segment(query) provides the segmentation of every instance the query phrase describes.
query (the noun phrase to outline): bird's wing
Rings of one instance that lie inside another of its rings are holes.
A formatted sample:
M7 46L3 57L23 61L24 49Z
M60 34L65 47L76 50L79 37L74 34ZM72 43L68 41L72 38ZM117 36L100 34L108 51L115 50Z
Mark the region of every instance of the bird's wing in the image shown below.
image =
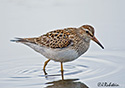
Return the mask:
M68 29L61 30L57 30L49 32L48 33L43 35L39 37L29 38L16 38L16 40L12 40L10 41L16 42L20 42L25 44L30 43L37 44L35 45L43 46L51 48L64 48L70 46L68 45L73 45L72 36L70 35L74 35L72 29L75 30L72 28L66 28Z
M69 34L71 33L64 31L66 30L57 30L49 32L47 34L43 35L36 39L35 43L40 45L52 48L64 48L70 45L72 41L69 39Z

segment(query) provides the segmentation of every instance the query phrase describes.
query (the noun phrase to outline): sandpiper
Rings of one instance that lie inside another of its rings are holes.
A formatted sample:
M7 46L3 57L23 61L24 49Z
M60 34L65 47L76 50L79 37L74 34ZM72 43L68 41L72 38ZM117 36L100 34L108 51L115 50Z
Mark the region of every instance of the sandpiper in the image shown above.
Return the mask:
M92 26L88 25L84 25L78 28L67 28L55 30L42 35L38 37L28 38L17 38L14 40L12 40L10 41L22 43L30 47L44 56L48 59L44 64L43 70L45 70L45 68L47 64L50 60L53 60L57 62L61 62L61 71L63 71L63 62L67 62L72 61L76 59L87 51L90 45L90 40L92 40L96 42L103 50L104 48L101 44L96 38L94 35L94 28Z

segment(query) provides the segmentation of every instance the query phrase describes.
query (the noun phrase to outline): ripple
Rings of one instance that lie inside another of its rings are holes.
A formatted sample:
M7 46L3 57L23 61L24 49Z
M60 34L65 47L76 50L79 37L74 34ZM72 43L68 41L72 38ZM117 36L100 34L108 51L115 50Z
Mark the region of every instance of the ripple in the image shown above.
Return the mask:
M64 64L64 75L68 75L67 76L71 75L75 75L79 74L79 76L87 80L90 79L102 77L109 75L110 75L119 71L120 69L117 65L116 63L102 59L90 58L85 57L83 60L83 57L80 57L75 64L69 63L65 64L67 65ZM42 68L42 65L40 65L36 67L36 65L30 66L26 65L25 67L25 63L24 65L20 65L19 67L14 67L16 68L11 69L12 73L18 75L23 75L25 76L30 75L31 77L10 77L14 79L15 78L31 78L32 76L37 75L39 77L41 76L42 77L44 76L40 74L43 74L43 72L41 68ZM56 64L54 63L49 65L48 63L47 71L50 75L47 76L60 76L60 65L54 65L52 64ZM84 63L82 64L81 63L82 61ZM86 65L82 65L85 64L88 64ZM58 75L56 74L57 72L58 74Z
M11 78L15 78L13 79L18 78L32 78L30 77L9 77Z
M86 56L88 57L81 57L77 60L73 62L69 63L64 63L64 78L68 79L73 78L80 78L78 79L86 81L95 79L104 78L108 76L112 75L124 69L124 66L123 66L115 60L114 61L114 56L110 56L105 56L103 59L103 56L96 57L90 56L92 57ZM8 82L6 81L13 82L11 81L17 82L15 81L19 82L20 81L25 84L25 83L29 83L28 82L31 81L31 86L33 82L35 84L40 84L44 85L44 82L45 84L47 80L57 80L61 78L60 65L60 63L50 62L47 67L46 70L48 74L47 76L45 75L42 69L43 64L39 64L42 62L38 61L38 63L34 64L34 58L32 58L28 60L30 60L30 63L25 62L26 59L22 59L18 61L13 60L8 62L6 62L7 64L11 63L15 63L13 64L11 64L11 66L7 68L5 65L6 69L2 69L0 73L2 78L0 81L3 81ZM117 56L118 59L119 57L119 62L121 61L122 63L122 58ZM40 80L41 80L41 83L37 81ZM2 77L3 75L6 77ZM4 64L6 64L5 63L1 63ZM33 81L36 80L35 82Z

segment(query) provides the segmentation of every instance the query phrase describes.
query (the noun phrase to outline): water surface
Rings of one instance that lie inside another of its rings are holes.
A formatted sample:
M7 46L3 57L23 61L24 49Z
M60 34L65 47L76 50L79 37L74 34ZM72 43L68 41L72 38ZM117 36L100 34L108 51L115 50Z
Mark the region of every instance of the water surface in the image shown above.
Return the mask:
M123 61L125 57L116 56L108 55L105 54L101 55L98 52L97 56L83 56L76 60L72 62L66 63L64 63L64 81L62 81L60 67L60 63L59 63L52 61L49 62L46 69L47 75L45 75L43 70L42 69L44 62L46 59L45 58L41 59L40 57L32 58L26 58L12 59L9 61L3 61L1 64L4 68L1 69L0 74L1 77L0 82L1 86L7 88L20 88L18 87L25 88L31 88L29 87L37 88L41 87L50 88L58 88L59 84L61 87L59 88L64 88L64 83L67 88L77 88L71 86L85 86L87 88L86 86L90 86L98 87L98 82L114 82L119 84L121 86L117 88L121 88L124 86L124 82L121 80L124 76L123 74L125 70L125 66L124 61ZM84 88L84 87L78 87L80 88Z

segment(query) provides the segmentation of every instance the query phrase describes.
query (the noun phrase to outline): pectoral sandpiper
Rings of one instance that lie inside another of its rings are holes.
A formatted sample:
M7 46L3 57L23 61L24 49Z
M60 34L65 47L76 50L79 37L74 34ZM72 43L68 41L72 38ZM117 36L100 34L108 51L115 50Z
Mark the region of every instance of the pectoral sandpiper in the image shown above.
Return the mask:
M30 38L17 38L14 40L10 40L14 42L19 42L24 44L30 47L44 56L48 59L44 64L43 70L45 70L45 68L47 64L50 60L55 60L53 61L61 62L61 71L63 71L63 62L67 62L72 61L76 59L87 51L90 45L90 40L92 40L96 42L103 50L104 48L101 44L96 38L94 35L94 28L92 26L88 25L84 25L78 28L67 28L55 30L47 33L38 37Z

